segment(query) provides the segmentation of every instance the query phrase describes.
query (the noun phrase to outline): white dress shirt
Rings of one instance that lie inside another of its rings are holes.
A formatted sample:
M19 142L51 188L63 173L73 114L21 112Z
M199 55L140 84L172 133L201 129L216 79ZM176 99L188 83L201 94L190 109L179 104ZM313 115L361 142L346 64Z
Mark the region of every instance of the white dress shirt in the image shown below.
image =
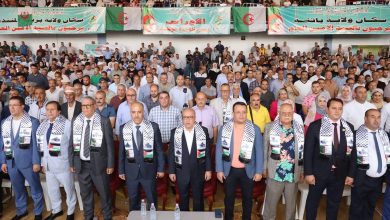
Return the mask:
M366 101L366 102L362 104L354 100L345 105L345 106L343 110L343 114L342 116L346 121L350 123L354 126L354 130L357 130L363 123L364 125L364 116L366 111L370 109L376 109L376 106Z
M387 103L382 107L381 112L381 128L382 128L387 132L389 132L390 130L390 103Z
M90 128L90 133L89 137L91 140L92 132L93 122L94 116L90 117L92 118L89 118L89 119L85 117L84 119L83 126L81 142L80 155L80 159L86 161L90 161L90 155L89 157L85 157L84 154L84 136L87 124L87 120L90 120L90 124L89 122Z
M194 128L193 128L189 131L186 129L184 129L184 133L186 141L189 154L191 154L192 145L193 141L194 133Z
M18 132L21 122L22 119L17 119L19 120L13 119L12 120L12 130L14 138L15 138Z
M143 131L145 126L143 122L140 123L142 124L135 124L133 121L132 131L133 129L133 135L134 141L136 144L137 149L140 149L140 146L137 145L137 127L135 126L140 126L139 131L140 129L141 134L143 134Z
M339 145L340 143L340 127L341 123L340 122L340 118L339 120L335 122L336 121L330 120L332 124L332 139L334 136L334 127L333 123L337 123L337 129L338 135ZM342 125L345 126L349 126L347 125ZM333 141L334 143L334 140Z
M384 152L384 148L381 137L378 134L378 130L374 131L376 132L376 137L378 142L382 163L382 168L381 173L377 173L378 165L378 161L374 138L371 132L375 132L367 128L368 134L368 156L369 168L366 172L366 175L375 178L383 176L386 172L387 168L387 165L385 156Z

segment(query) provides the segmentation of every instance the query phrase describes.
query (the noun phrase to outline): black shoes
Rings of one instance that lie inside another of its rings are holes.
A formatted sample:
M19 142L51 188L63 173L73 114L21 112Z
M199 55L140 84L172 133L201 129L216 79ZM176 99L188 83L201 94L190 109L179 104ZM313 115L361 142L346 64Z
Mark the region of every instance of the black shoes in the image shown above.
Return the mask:
M11 219L14 220L18 220L22 219L22 218L27 216L28 214L27 210L26 212L20 215L16 215Z
M34 220L42 220L42 214L38 214L40 215L35 215L35 216Z
M52 212L47 218L46 216L45 220L53 220L58 217L63 215L63 211L62 210L60 211L59 212L54 214Z
M70 214L72 215L67 215L67 216L66 220L74 220L74 214Z

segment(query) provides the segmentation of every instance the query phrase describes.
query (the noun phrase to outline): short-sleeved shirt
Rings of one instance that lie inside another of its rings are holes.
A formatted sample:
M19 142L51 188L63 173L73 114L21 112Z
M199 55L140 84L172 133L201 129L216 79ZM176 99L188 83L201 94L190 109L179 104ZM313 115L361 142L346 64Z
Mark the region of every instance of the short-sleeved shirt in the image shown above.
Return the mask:
M97 107L96 112L98 113L102 116L108 118L112 117L116 117L116 113L114 107L110 105L107 105L103 107L102 111L100 111Z
M278 181L279 182L290 182L290 183L294 182L294 177L295 155L295 151L294 132L293 127L286 129L282 127L281 126L282 135L281 139L281 143L280 160L277 165L275 172L274 180Z
M188 88L184 86L180 88L177 86L176 86L172 88L169 93L172 101L172 105L181 110L183 109L183 105L187 103L188 105L188 101L193 99L192 91ZM187 90L186 91L186 92L183 91Z
M271 122L271 119L268 110L263 106L261 104L259 110L256 110L252 108L252 112L253 120L254 124L258 126L260 129L262 134L263 132L264 134L265 125L270 122ZM248 105L247 114L247 119L250 121L252 121L252 119L249 107Z
M218 127L219 123L219 120L217 115L213 107L209 106L206 105L201 111L198 106L194 106L193 109L195 110L196 116L196 121L208 129L209 137L212 138L214 137L213 131L213 127L214 128Z

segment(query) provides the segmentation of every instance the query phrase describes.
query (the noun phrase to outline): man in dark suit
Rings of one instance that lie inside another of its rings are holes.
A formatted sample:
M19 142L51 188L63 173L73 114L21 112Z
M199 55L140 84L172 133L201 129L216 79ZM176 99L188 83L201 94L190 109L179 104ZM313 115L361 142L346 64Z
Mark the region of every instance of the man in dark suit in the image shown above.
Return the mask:
M149 206L153 203L157 209L156 177L160 178L164 177L164 156L162 150L162 143L160 130L157 124L144 119L144 105L139 102L133 102L130 107L131 115L131 120L120 127L119 166L119 177L124 180L126 180L130 203L130 210L140 210L140 201L139 186L141 185L146 195L147 201Z
M3 119L4 119L11 115L9 108L9 106L8 105L4 105L1 112L1 116L0 118ZM11 88L13 89L10 89L9 94L9 98L17 96L20 96L19 91L15 89ZM24 105L24 111L28 112L30 108L29 105Z
M114 150L113 131L109 119L101 116L96 111L96 102L92 97L86 96L82 102L82 113L77 116L72 122L72 127L71 138L69 147L70 163L71 171L76 172L78 177L84 209L84 219L88 220L92 220L94 216L93 190L92 185L97 189L101 199L101 207L103 214L105 220L112 219L112 212L111 197L109 187L109 175L113 173L114 167Z
M209 142L210 142L207 129L196 123L196 115L194 110L190 108L185 108L182 113L182 117L183 125L180 126L172 130L170 138L169 155L169 176L172 182L177 182L180 198L180 210L189 211L189 190L191 186L193 201L193 211L204 211L203 192L204 186L204 182L211 179L211 166Z
M316 220L317 210L324 189L327 189L327 206L326 215L328 220L336 220L338 214L339 206L343 191L345 185L352 185L353 181L354 166L350 163L352 150L354 142L353 126L341 118L343 110L343 103L341 99L333 98L328 101L327 106L327 115L320 120L315 121L311 123L307 131L304 147L304 173L306 181L309 185L309 192L306 204L306 220Z
M390 145L388 135L384 130L380 128L381 120L381 112L376 109L370 109L365 112L365 122L356 132L356 143L351 154L357 156L356 160L350 162L356 167L354 175L354 185L351 191L351 203L349 211L349 219L352 220L358 219L363 220L369 220L373 219L374 212L377 200L382 191L382 186L387 170L387 158L390 152L389 151Z
M250 98L249 89L247 83L243 82L242 80L242 76L241 72L238 71L234 73L235 78L235 82L238 83L239 83L241 90L242 96L248 104L250 100Z
M75 91L73 87L69 86L67 86L64 91L64 92L67 102L63 103L61 106L61 114L66 118L71 121L75 118L80 114L82 110L81 107L81 103L75 100Z
M386 188L383 204L383 208L382 212L383 216L383 219L386 220L390 219L390 187L387 187ZM387 169L387 170L386 174L385 179L387 186L389 186L390 184L390 169Z
M43 194L38 172L40 171L41 165L41 159L38 148L37 150L36 132L39 125L38 120L28 115L24 110L25 103L23 98L19 96L10 98L9 105L11 115L2 121L1 127L0 150L1 171L9 174L14 193L15 191L16 215L11 219L18 220L28 215L27 208L27 202L28 196L25 189L25 180L29 183L31 191L31 195L34 202L34 208L35 220L42 220L43 202Z

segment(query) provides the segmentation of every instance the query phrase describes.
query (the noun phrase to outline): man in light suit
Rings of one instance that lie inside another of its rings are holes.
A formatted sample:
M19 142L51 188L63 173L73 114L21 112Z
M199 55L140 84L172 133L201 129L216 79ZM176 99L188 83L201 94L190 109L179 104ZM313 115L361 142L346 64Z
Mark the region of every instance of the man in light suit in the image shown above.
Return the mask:
M16 209L16 216L13 217L13 220L18 220L28 215L27 208L27 194L25 188L25 179L29 183L34 204L34 208L35 220L42 220L43 202L43 194L39 176L41 160L37 147L36 136L36 131L39 125L38 120L28 115L24 110L24 99L19 96L10 98L9 105L11 115L2 121L1 130L1 138L0 139L2 171L9 174L15 195Z
M119 177L124 180L126 180L130 203L130 210L140 210L140 199L139 188L141 185L145 193L149 207L153 202L157 209L157 205L156 178L160 178L164 177L164 156L162 150L162 143L160 130L157 124L144 119L144 107L143 103L135 101L130 105L131 116L131 120L120 127L119 163Z
M285 103L280 106L279 111L279 117L273 122L267 124L264 133L264 160L265 176L267 176L266 198L263 218L266 220L276 219L276 212L278 203L283 193L286 200L285 220L295 220L295 208L297 189L297 184L300 179L303 162L303 146L304 142L303 125L293 119L294 114L293 105Z
M324 190L327 189L327 203L326 218L330 220L336 220L343 191L345 185L353 185L354 166L351 162L351 154L354 142L353 126L341 118L343 111L343 101L336 98L331 98L327 104L327 114L321 119L311 123L306 133L304 148L304 173L306 182L309 184L309 192L306 204L306 219L313 220L317 219L317 209Z
M182 111L182 117L183 125L180 126L172 130L170 138L169 155L169 176L172 182L177 182L180 198L180 210L185 211L189 211L189 190L191 186L193 201L193 211L204 211L204 203L203 198L204 182L211 179L211 170L210 149L209 145L210 141L207 128L203 127L195 121L196 115L194 110L188 107Z
M81 113L81 104L80 102L75 100L75 91L74 87L68 86L67 86L64 91L64 92L67 102L63 103L61 106L61 114L66 118L72 121L75 118Z
M69 143L70 167L72 172L76 172L78 177L81 193L84 209L84 219L92 220L94 216L94 211L93 190L92 185L94 185L100 196L101 200L101 207L103 214L105 220L112 219L112 212L111 197L109 187L109 175L113 173L114 167L114 145L112 128L109 119L101 116L96 111L96 101L91 97L87 96L82 99L82 113L72 121L72 128L70 144Z
M52 205L52 213L44 220L53 220L62 215L60 185L64 187L67 197L66 201L68 209L67 212L67 220L74 220L74 211L76 203L76 197L74 185L74 174L70 172L69 163L68 151L71 129L71 122L60 114L61 108L60 104L55 101L51 101L46 104L46 111L47 119L41 123L37 130L37 144L42 156L42 169L46 176L46 181L49 194L49 198Z
M216 148L216 166L217 178L221 183L225 182L225 197L224 201L225 207L225 220L233 220L235 195L236 185L239 184L242 191L243 212L242 220L251 220L252 200L252 196L254 181L259 181L262 179L263 167L263 142L260 130L257 126L248 121L246 116L247 107L245 103L241 102L238 102L233 105L233 120L226 123L221 129L218 136Z
M221 85L220 91L221 97L216 98L211 100L210 102L210 106L212 106L215 110L217 114L219 122L220 128L219 126L219 131L223 124L224 124L230 120L232 119L232 110L233 102L231 98L230 97L230 88L229 84L226 83Z

